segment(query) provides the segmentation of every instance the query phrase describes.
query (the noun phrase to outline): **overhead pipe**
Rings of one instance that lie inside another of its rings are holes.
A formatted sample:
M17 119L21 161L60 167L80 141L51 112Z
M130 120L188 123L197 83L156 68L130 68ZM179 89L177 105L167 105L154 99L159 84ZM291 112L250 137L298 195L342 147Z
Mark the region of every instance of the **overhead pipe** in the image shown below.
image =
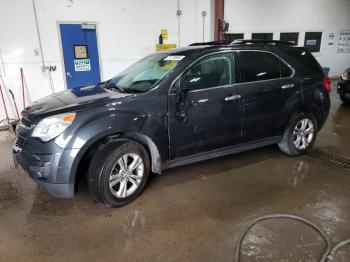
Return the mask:
M16 101L15 97L11 89L7 90L10 92L14 105L17 117L17 118L19 121L20 117Z
M20 68L21 81L22 93L22 101L23 109L26 107L25 102L25 94L24 79L23 68Z
M42 72L46 72L46 67L43 52L42 42L40 33L38 20L36 8L35 0L32 0L33 9L34 13L36 27L38 42L39 42L39 46L41 58L42 66ZM49 82L50 88L52 92L53 94L54 92L54 90L52 82L50 70L48 74L49 78Z
M182 14L182 10L180 8L180 0L178 0L177 3L177 13L176 13L178 17L178 47L180 47L181 41L181 23L180 19L181 21L180 17Z
M202 41L204 44L205 40L205 18L207 14L207 13L206 11L202 11L202 20L203 18L202 25Z

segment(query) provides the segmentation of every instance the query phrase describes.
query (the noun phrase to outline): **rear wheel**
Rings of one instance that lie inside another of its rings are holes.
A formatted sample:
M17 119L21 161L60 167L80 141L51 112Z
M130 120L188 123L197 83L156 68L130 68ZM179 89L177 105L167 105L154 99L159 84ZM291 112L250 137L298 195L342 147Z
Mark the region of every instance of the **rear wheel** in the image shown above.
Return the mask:
M129 141L117 141L109 143L100 149L94 157L91 162L88 174L88 184L90 193L94 199L102 202L111 207L119 207L128 204L139 196L142 192L146 184L150 171L150 163L148 154L144 147L135 142Z
M299 155L305 152L312 147L316 138L317 134L317 122L312 114L304 113L297 113L291 120L284 133L282 140L278 144L281 151L288 155L292 156Z

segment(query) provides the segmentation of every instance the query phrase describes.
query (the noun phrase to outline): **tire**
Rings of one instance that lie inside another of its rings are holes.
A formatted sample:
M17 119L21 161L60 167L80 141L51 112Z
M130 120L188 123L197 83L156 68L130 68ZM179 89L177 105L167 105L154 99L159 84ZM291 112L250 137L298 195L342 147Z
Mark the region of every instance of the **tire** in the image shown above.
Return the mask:
M112 141L100 148L92 159L87 175L88 187L92 198L105 204L110 207L121 207L135 200L142 192L148 179L150 171L150 162L148 153L143 146L135 142L127 140ZM137 168L131 171L133 162ZM126 162L127 168L123 168ZM138 163L142 160L141 164Z
M341 97L340 98L342 101L343 102L347 104L350 104L350 95L348 95L348 97L344 94L339 96Z
M313 145L317 136L317 132L318 128L317 126L317 122L315 118L312 114L306 113L301 112L294 115L291 119L284 132L282 140L277 144L282 152L290 156L296 156L304 153L313 147ZM302 131L303 127L306 130ZM304 141L302 137L306 138ZM305 128L303 125L306 123ZM301 137L301 140L298 138Z

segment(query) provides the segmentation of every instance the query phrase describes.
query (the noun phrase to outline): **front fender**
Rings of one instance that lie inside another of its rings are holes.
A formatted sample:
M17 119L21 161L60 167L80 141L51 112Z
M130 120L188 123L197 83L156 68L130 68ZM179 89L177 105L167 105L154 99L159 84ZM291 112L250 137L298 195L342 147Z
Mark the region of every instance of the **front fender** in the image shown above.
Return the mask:
M66 168L70 168L69 183L74 182L76 170L81 159L85 152L96 142L105 137L121 133L125 130L129 130L133 132L140 132L147 117L129 111L113 112L110 113L98 112L99 109L95 109L98 111L93 114L89 111L85 112L80 112L77 114L77 118L73 125L67 129L64 133L55 139L55 143L66 151L71 151L69 158L64 160L67 161Z
M153 121L146 115L142 115L127 111L119 111L119 112L108 114L94 114L94 118L90 119L89 114L85 115L81 114L77 120L73 129L69 130L66 135L61 135L54 141L60 147L70 151L70 159L66 159L67 163L66 168L70 168L69 177L69 182L74 183L77 169L81 160L87 151L97 142L105 138L116 139L131 139L136 141L143 145L149 151L152 162L152 171L156 173L161 173L161 159L160 154L155 142L148 136L143 133L145 124L148 119L148 125L155 125L155 121Z

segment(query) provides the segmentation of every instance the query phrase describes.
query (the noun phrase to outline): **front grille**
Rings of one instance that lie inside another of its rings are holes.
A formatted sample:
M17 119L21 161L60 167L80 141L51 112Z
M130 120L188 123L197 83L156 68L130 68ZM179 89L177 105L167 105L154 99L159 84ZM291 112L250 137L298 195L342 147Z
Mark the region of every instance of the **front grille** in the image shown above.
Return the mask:
M20 137L22 136L17 136L17 138L15 144L18 148L22 149L24 144L24 138Z

